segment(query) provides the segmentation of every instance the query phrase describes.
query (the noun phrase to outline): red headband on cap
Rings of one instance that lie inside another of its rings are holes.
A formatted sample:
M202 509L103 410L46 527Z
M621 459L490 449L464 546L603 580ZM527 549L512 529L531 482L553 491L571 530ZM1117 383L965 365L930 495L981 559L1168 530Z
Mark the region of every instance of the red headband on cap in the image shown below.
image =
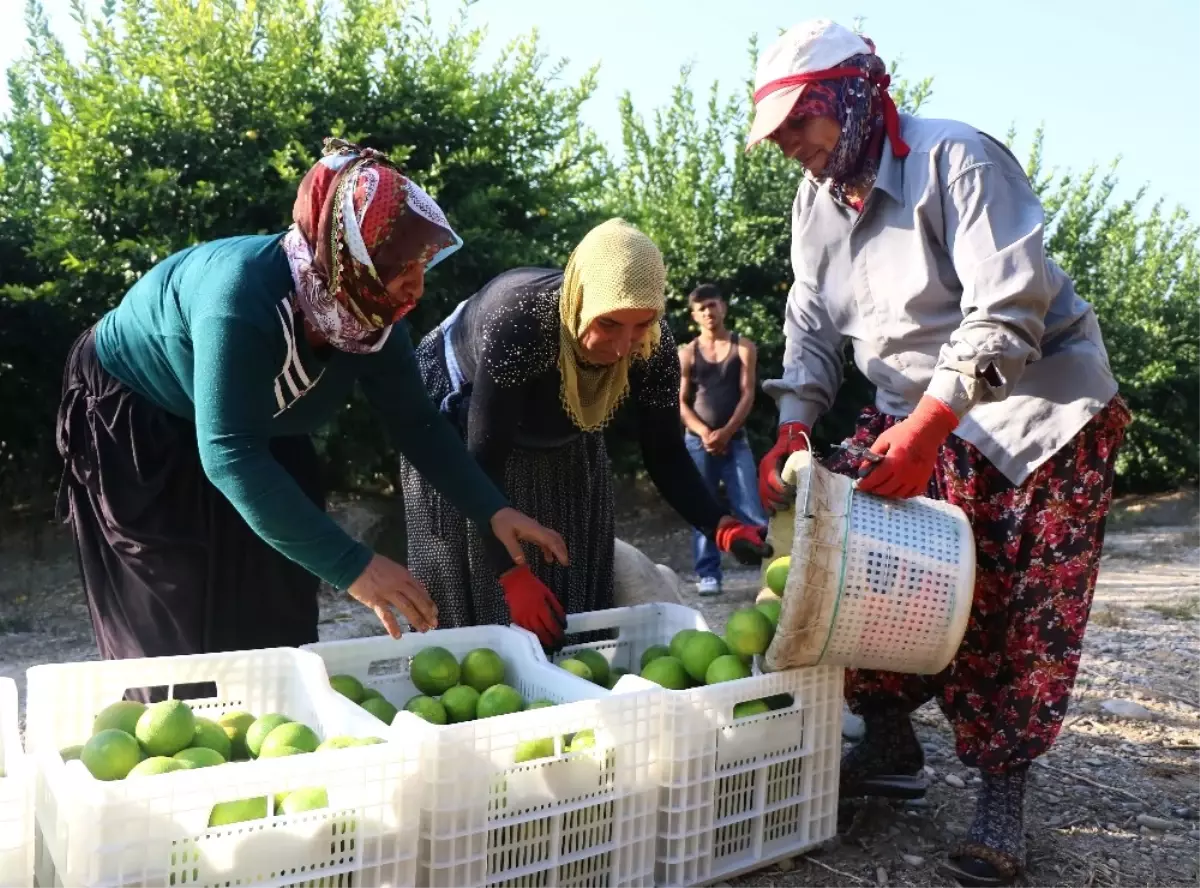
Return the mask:
M911 148L901 139L899 115L898 110L887 89L890 84L890 75L885 73L877 77L872 77L868 72L856 67L841 67L789 75L769 82L755 92L753 100L756 104L769 95L786 88L812 82L851 76L863 77L869 80L881 93L885 131L892 145L894 155L899 158L907 157Z

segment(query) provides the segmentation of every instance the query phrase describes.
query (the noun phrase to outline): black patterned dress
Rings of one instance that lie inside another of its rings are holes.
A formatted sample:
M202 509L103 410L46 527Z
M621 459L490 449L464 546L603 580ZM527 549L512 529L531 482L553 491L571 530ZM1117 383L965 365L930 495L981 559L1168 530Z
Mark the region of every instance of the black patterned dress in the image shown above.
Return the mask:
M548 565L531 550L527 559L534 573L558 596L568 614L613 606L614 514L612 472L602 432L585 432L575 426L562 406L558 365L561 270L522 268L503 273L462 304L445 322L425 337L416 352L427 392L464 434L471 452L509 498L512 506L560 533L567 543L570 566ZM438 604L440 627L509 623L509 613L496 577L513 566L509 555L488 531L472 525L402 459L401 471L408 535L408 566ZM668 503L697 529L711 536L724 512L705 488L683 444L678 408L679 364L673 337L663 322L660 342L649 358L631 363L629 400L636 411L640 443L647 472Z

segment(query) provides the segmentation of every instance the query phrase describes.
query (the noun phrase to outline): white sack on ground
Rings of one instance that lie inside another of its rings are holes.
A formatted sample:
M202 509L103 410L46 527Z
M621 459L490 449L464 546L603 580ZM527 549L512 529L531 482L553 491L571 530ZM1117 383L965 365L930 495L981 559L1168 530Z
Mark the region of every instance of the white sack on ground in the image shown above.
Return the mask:
M673 570L661 564L657 565L637 548L619 539L614 540L614 606L628 606L656 602L681 603L681 581Z

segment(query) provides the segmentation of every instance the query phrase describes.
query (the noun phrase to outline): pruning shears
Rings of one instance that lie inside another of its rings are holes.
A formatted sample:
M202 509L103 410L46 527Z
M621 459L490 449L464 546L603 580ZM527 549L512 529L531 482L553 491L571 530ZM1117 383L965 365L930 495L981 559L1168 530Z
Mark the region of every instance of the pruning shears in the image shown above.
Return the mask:
M877 465L883 461L883 456L861 446L847 443L840 443L832 446L846 453L853 458L870 465L860 466L858 474L860 478L865 477Z

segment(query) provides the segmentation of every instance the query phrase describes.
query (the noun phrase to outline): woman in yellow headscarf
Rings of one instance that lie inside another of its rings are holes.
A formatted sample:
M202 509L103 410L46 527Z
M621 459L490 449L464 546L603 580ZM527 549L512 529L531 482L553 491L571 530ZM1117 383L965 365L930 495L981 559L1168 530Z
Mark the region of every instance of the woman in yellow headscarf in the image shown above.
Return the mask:
M401 465L408 530L409 569L425 584L438 607L440 626L516 623L534 632L550 648L561 640L564 614L612 606L614 541L612 472L601 431L627 397L635 406L646 471L670 505L688 522L746 563L756 563L768 553L760 529L739 523L710 496L682 442L678 409L679 363L673 338L665 321L665 269L660 251L644 233L616 218L590 231L575 249L564 271L523 267L503 273L465 301L418 346L418 361L429 394L464 434L471 452L516 508L560 533L567 542L570 564L515 564L507 551L474 528L406 463Z

